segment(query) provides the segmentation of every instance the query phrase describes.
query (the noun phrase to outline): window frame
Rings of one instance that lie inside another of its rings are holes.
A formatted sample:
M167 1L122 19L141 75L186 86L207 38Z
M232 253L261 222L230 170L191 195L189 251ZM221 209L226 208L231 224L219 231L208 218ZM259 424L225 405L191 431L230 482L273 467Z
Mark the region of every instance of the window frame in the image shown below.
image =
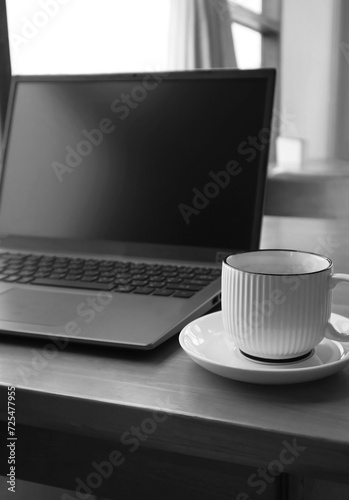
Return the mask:
M277 69L277 75L280 75L281 33L281 24L282 0L262 0L262 13L260 14L246 8L241 5L234 2L234 0L227 0L230 16L231 23L237 23L254 30L260 33L262 37L261 67L272 67ZM275 163L276 155L276 148L275 144L278 133L277 128L279 124L273 127L270 149L270 160ZM280 78L276 78L276 84L274 102L274 109L279 110L280 106Z
M280 32L282 0L262 0L262 13L258 14L238 4L233 0L227 0L231 21L259 32L262 36L262 66L273 64L273 67L278 67L280 62ZM272 44L275 50L270 50Z

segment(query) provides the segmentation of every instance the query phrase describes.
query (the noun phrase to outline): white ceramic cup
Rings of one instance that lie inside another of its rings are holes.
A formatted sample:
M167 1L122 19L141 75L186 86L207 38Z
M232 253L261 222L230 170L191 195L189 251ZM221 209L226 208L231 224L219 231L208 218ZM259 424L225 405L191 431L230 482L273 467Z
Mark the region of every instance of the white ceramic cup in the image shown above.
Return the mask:
M290 250L261 250L253 252L231 255L224 260L222 266L222 311L224 328L232 337L236 345L246 354L253 357L271 360L287 360L307 355L325 337L349 342L349 335L338 331L330 321L332 302L332 290L339 282L349 282L349 274L333 274L333 262L327 257L312 253Z

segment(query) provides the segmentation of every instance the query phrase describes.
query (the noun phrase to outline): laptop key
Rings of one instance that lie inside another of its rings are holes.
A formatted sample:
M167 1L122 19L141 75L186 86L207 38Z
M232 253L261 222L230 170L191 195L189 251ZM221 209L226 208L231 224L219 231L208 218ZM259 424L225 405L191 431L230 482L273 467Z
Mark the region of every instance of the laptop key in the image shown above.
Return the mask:
M69 274L65 275L64 279L70 281L76 281L81 279L81 275L73 274ZM52 274L50 277L53 278Z
M148 285L148 281L146 280L133 280L131 281L131 285L133 285L139 287L144 287Z
M97 265L93 265L85 264L81 269L86 272L90 271L97 272L98 272L98 267Z
M153 292L153 289L148 287L137 287L134 291L134 293L139 294L149 295L150 294Z
M203 287L208 285L211 281L205 280L198 280L192 279L190 280L184 280L183 283L185 285L190 285L199 286Z
M60 273L64 272L64 273L68 270L67 268L63 270L61 269L57 269L56 267L52 266L44 265L46 266L39 265L37 266L35 266L35 271L38 272L56 273ZM22 269L27 268L26 264Z
M129 279L122 279L118 278L120 279L115 279L113 280L116 285L128 285L131 281L130 277Z
M221 275L221 269L213 269L210 274L215 277L217 277Z
M98 270L87 270L83 269L76 273L77 274L82 274L84 276L95 276L99 277L100 276L100 272L99 274ZM71 275L71 272L70 273Z
M197 276L193 273L186 273L182 272L178 274L179 279L180 278L189 279L193 279Z
M176 291L173 295L173 297L184 298L189 298L193 296L195 292L183 291Z
M10 263L22 263L25 259L25 257L13 257L15 258L10 258Z
M149 277L149 281L151 282L155 282L164 281L166 280L166 278L161 276L162 275L150 275Z
M195 274L207 275L212 271L211 269L203 268L195 268L194 270Z
M4 275L15 275L17 271L16 270L12 270L8 269L9 270L3 270L2 273Z
M102 276L103 277L98 278L98 282L103 283L110 283L114 282L114 279L110 277L106 277Z
M17 282L20 278L20 276L16 275L12 275L5 277L4 281L9 282Z
M59 280L48 278L38 278L40 279L35 279L30 283L33 284L45 286L52 286L69 288L86 289L106 291L111 291L116 286L113 284L101 283L95 282L77 281Z
M127 273L117 273L115 276L116 279L132 279L132 275L131 275Z
M115 278L116 273L112 271L104 271L100 273L100 276L103 277ZM92 271L85 271L85 274L88 275L92 273ZM95 271L94 272L95 274Z
M132 274L135 279L137 279L137 277L142 276L143 276L144 272L145 272L143 268L139 269L140 268L133 268L129 270L130 274Z
M165 282L150 282L147 286L151 288L158 289L159 289L165 286Z
M79 279L83 282L89 282L91 283L97 280L97 274L94 275L82 276L83 277Z
M181 290L185 291L189 291L196 292L201 290L202 288L202 286L192 285L176 284L172 284L170 283L166 285L167 290L168 289L172 289L176 291L181 291Z
M120 285L118 286L113 288L113 291L117 292L126 293L132 293L135 288L134 286L128 285Z
M32 276L30 275L34 274L34 270L29 271L25 270L22 269L18 274L20 274L23 278L27 276Z
M34 274L34 277L37 279L41 279L45 278L49 276L49 273L46 273L38 272Z
M202 275L197 274L194 279L205 281L208 283L209 283L216 279L219 276Z
M35 271L37 270L37 266L33 264L27 263L25 263L21 268L22 271Z
M28 276L27 277L23 276L25 277L22 277L16 282L24 284L29 283L31 282L33 278Z
M174 291L173 290L159 289L155 289L153 293L153 295L162 296L168 296L172 295Z

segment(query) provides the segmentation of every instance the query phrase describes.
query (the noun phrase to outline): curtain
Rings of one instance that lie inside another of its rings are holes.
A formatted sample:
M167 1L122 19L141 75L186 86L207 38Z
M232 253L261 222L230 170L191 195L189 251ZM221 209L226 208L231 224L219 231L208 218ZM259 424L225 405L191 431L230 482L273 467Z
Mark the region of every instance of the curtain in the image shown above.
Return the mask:
M193 69L230 68L237 66L232 35L230 15L227 0L171 0L170 37L170 48L169 61L170 69L177 70Z

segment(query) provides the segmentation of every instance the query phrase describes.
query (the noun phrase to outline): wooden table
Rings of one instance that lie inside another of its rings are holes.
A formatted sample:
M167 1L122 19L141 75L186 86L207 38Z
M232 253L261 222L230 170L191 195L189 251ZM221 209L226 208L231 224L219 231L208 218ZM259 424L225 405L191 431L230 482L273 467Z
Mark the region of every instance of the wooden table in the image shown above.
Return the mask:
M348 499L349 482L349 368L329 378L310 383L286 386L259 386L225 379L206 371L191 361L179 347L177 336L152 352L138 352L70 345L61 351L53 351L51 342L29 341L3 336L0 341L0 412L2 448L0 473L5 476L8 471L5 448L7 386L16 386L17 461L16 477L75 491L64 498L88 498L88 490L97 496L121 499L265 499ZM326 254L334 260L335 272L349 272L349 221L335 221L265 217L261 248L296 248ZM344 286L335 291L333 312L349 315L349 291Z

